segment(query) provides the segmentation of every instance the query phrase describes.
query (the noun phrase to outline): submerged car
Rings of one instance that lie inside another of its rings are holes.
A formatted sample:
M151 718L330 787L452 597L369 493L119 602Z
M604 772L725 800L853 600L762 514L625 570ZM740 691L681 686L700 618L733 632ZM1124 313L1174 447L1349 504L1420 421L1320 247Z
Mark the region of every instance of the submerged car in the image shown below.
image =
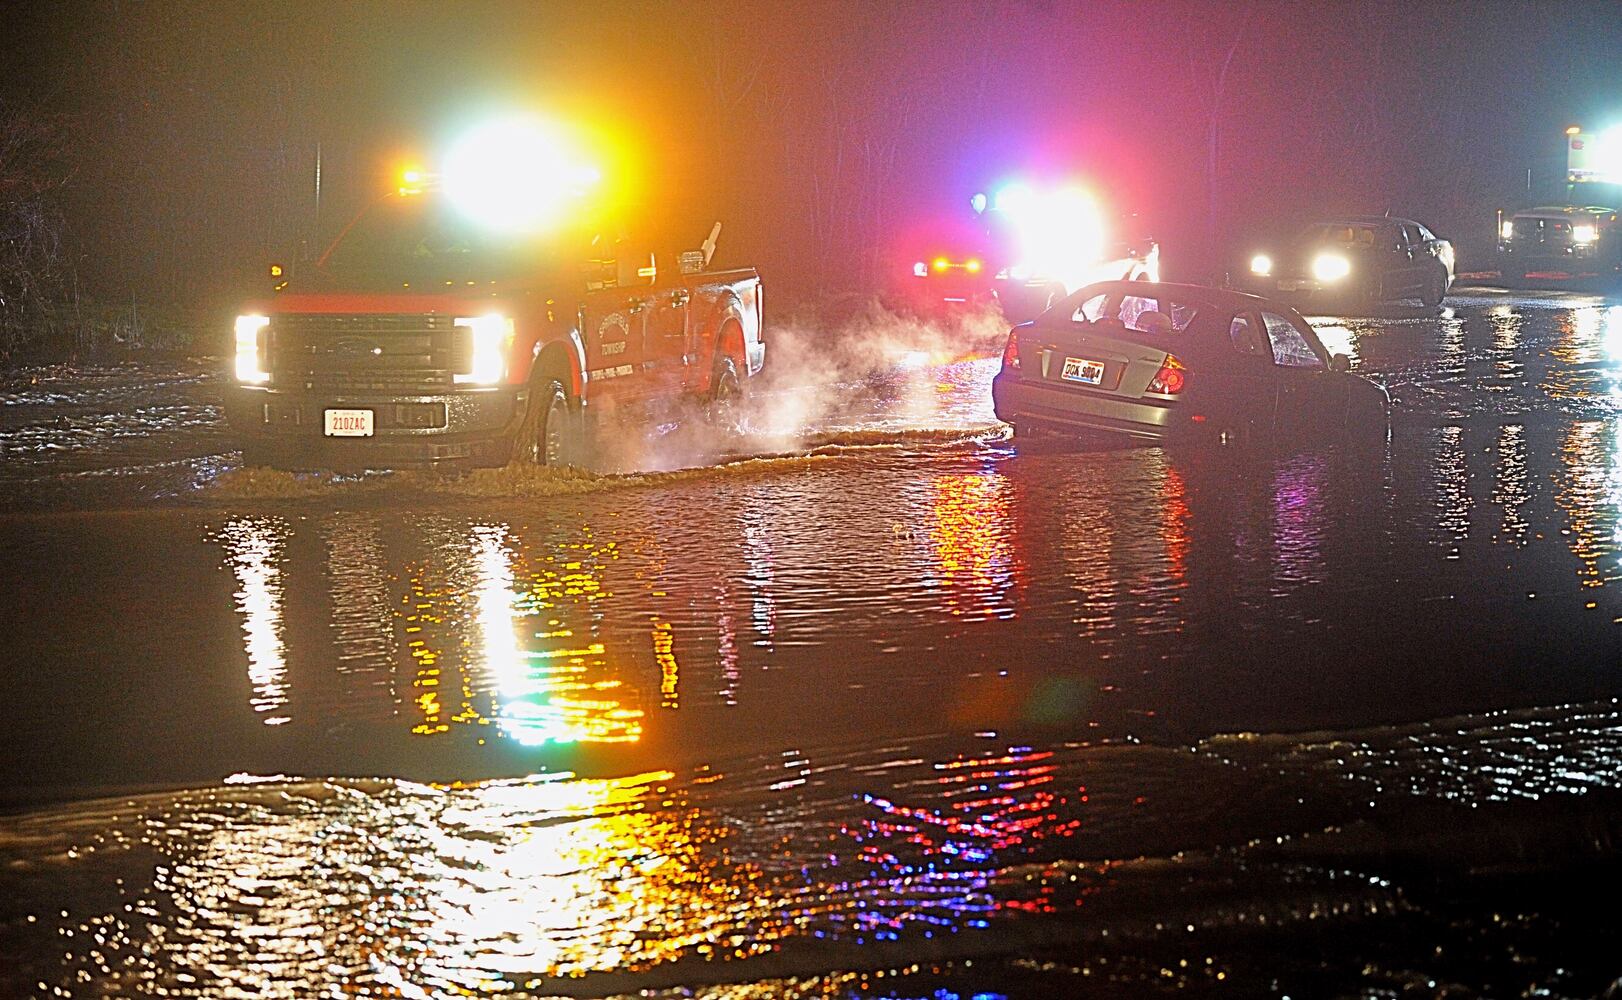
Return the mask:
M993 388L994 412L1020 436L1047 431L1109 433L1151 443L1202 442L1225 444L1344 435L1384 441L1389 423L1389 398L1383 386L1349 372L1349 358L1330 354L1301 315L1284 303L1230 290L1182 284L1114 281L1090 285L1069 296L1035 320L1012 329Z
M1236 286L1259 294L1286 296L1293 302L1330 302L1358 305L1405 298L1418 298L1427 308L1441 305L1455 277L1455 257L1452 245L1412 219L1377 216L1351 216L1314 222L1278 252L1256 252Z
M1525 282L1529 274L1551 274L1577 278L1587 276L1614 276L1622 273L1622 229L1616 209L1599 206L1543 206L1521 210L1501 222L1497 250L1500 271L1506 283L1513 287Z

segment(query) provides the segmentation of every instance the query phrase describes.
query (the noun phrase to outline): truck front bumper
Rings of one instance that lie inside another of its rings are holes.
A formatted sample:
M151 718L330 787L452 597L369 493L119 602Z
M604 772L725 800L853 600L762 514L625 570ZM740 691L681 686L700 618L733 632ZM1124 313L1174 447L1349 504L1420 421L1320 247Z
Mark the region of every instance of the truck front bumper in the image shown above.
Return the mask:
M501 466L509 460L513 438L523 420L528 400L527 389L512 387L473 389L433 395L382 396L359 393L331 394L253 386L231 386L225 393L226 418L251 462L292 470L355 471L370 469L452 466ZM324 433L326 409L369 410L373 415L373 435L362 437L329 436Z

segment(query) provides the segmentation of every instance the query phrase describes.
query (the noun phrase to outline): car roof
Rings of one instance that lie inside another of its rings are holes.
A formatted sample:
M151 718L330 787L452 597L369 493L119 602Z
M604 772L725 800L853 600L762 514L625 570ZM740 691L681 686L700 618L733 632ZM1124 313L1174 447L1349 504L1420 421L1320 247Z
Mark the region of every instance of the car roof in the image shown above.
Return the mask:
M1134 280L1115 280L1095 283L1077 290L1075 294L1084 300L1100 294L1137 295L1147 297L1167 297L1236 310L1253 308L1260 304L1267 304L1288 312L1289 306L1261 296L1229 289L1203 285L1163 282L1150 282Z
M1404 223L1418 225L1415 221L1404 217L1364 215L1345 215L1322 218L1312 221L1308 226L1329 225L1342 225L1375 226L1390 224L1400 224Z

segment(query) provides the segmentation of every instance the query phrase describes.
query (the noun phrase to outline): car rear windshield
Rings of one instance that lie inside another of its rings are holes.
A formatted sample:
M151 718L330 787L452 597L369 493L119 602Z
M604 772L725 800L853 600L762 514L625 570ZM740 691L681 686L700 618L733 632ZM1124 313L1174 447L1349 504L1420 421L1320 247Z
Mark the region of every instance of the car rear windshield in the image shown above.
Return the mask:
M1126 330L1157 336L1182 334L1194 320L1198 308L1195 304L1159 297L1130 294L1100 294L1082 301L1072 313L1071 321L1088 323L1102 321L1120 323Z

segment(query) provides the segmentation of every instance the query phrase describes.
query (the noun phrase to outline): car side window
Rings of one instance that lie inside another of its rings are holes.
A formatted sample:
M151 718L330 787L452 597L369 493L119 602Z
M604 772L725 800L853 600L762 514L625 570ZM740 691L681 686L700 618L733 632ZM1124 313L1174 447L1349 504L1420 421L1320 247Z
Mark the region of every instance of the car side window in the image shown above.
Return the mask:
M1435 239L1435 235L1422 224L1414 224L1420 241L1429 241Z
M1322 368L1326 365L1304 336L1292 321L1281 315L1264 312L1263 319L1275 363L1281 366L1299 368Z
M1071 318L1073 322L1094 322L1102 315L1106 299L1105 294L1099 294L1081 303L1072 314Z
M1271 358L1271 350L1260 329L1253 315L1242 313L1234 316L1230 324L1230 339L1234 350L1243 355L1251 357Z
M1421 240L1414 226L1408 224L1404 224L1400 227L1402 241L1405 246L1413 246L1420 243Z

